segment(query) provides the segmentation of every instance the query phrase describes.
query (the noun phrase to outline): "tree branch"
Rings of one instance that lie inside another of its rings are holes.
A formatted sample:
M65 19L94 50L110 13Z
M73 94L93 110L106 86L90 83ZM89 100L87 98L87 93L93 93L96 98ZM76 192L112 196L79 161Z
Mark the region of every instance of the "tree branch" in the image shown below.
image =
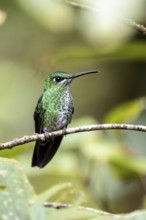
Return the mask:
M89 5L84 4L69 0L63 0L61 1L68 5L70 5L70 6L78 9L91 11L95 12L99 12L100 10L100 8L95 8ZM125 23L133 28L137 29L137 30L142 32L145 36L146 34L146 27L142 24L140 24L131 19L126 19L124 18L122 19L124 23Z
M146 126L129 124L99 124L95 125L81 126L79 127L69 128L61 130L55 131L49 133L41 134L36 134L28 136L20 137L22 138L17 138L11 141L4 143L0 143L0 150L9 149L10 149L16 146L25 144L31 142L39 140L47 140L52 137L60 136L65 135L82 132L92 131L99 130L110 130L114 129L123 130L130 130L137 131L146 132Z

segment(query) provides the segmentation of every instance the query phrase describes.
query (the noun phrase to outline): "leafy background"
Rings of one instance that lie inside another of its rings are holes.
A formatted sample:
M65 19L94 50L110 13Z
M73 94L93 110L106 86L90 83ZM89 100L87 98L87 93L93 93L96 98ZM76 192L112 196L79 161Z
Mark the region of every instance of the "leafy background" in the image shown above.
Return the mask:
M111 14L102 22L106 11L100 14L73 8L63 3L67 1L57 1L0 0L0 19L1 23L0 30L0 98L1 102L0 113L0 141L5 142L14 138L34 133L33 113L37 101L43 90L43 81L51 71L62 70L72 73L94 69L101 70L102 74L84 77L73 82L71 88L75 104L75 111L70 127L100 123L127 123L146 124L146 101L145 97L146 89L145 85L146 79L146 50L145 35L139 31L127 25L122 21L117 19L117 15L110 20ZM31 159L34 142L11 150L0 151L1 157L12 158L20 162L25 174L23 178L29 179L29 186L17 185L12 186L11 192L16 191L19 187L29 194L26 204L23 197L21 204L25 206L30 198L36 197L34 191L38 194L43 192L44 197L39 197L31 208L34 214L37 209L40 216L48 216L48 212L41 208L41 204L47 199L51 202L70 203L76 206L82 205L114 213L125 213L140 209L145 207L146 146L146 137L144 133L124 131L93 132L76 134L65 137L58 152L49 165L43 169L31 168ZM130 0L126 4L126 9L122 15L131 17L140 23L146 23L145 10L145 1L136 1L133 5ZM4 197L7 184L3 179L3 170L8 169L8 178L17 179L21 172L15 171L20 167L10 160L1 159L0 165L1 169L1 191ZM60 211L59 217L65 220L65 216L70 216L74 213L73 219L84 219L89 217L74 208L68 211ZM56 210L52 210L52 219L58 219ZM49 192L56 192L50 196L45 191L52 187ZM16 177L11 178L10 173L16 172ZM96 219L108 219L108 217L100 216ZM101 1L92 1L93 7L95 3ZM129 213L126 218L132 219ZM37 214L30 217L36 219ZM22 213L21 219L26 219ZM120 12L118 7L115 12ZM108 5L106 1L102 4ZM14 165L15 169L10 170ZM6 200L6 196L1 199Z

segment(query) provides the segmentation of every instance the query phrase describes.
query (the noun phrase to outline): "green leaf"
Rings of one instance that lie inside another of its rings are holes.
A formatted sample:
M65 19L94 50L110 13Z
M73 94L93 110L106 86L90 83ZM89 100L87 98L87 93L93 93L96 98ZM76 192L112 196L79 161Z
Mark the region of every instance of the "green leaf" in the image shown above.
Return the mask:
M19 219L23 220L31 219L30 213L29 210L29 205L30 207L29 201L32 196L34 196L34 192L32 187L28 181L28 180L23 172L22 168L18 163L13 160L6 159L2 158L0 158L0 214L1 218L0 219Z
M35 203L37 204L41 203L39 204L43 204L46 200L49 200L53 197L60 193L60 191L64 190L66 191L68 187L71 187L71 184L69 183L61 183L63 184L58 184L54 186L50 189L49 189L42 193L35 199Z
M45 220L50 212L47 211L49 210L42 205L46 202L46 201L51 199L54 196L59 193L60 193L60 191L64 190L69 187L71 186L71 184L65 183L61 184L59 184L52 187L51 189L47 190L39 195L35 198L34 199L32 202L33 204L32 209L33 219L38 220L36 219L40 220L38 219L43 219ZM58 217L59 219L59 216Z
M105 122L108 123L125 123L130 122L136 119L142 111L143 110L146 108L146 99L144 98L140 98L135 100L126 102L118 106L108 113L105 118Z

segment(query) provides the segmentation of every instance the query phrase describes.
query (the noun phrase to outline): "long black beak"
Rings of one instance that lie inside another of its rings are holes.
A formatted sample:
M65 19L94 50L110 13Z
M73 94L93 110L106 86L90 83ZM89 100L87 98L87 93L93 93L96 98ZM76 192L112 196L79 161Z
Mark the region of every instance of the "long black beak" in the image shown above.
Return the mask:
M79 77L83 75L89 74L100 73L100 71L94 70L90 70L92 71L82 72L74 74L69 78L73 79Z

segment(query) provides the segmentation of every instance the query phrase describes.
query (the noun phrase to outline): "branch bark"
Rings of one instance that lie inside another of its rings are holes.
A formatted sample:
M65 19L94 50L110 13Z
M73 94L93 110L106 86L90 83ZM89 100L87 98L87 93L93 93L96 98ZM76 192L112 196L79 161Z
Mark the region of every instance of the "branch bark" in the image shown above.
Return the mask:
M16 146L25 144L31 142L39 140L48 140L49 138L58 136L67 135L75 133L91 131L100 130L111 130L115 129L122 130L131 130L135 131L146 132L146 126L130 124L96 124L98 125L93 125L83 126L71 128L64 129L43 134L34 134L29 136L25 136L20 138L17 138L11 141L4 143L0 143L0 150L9 149L10 149Z

